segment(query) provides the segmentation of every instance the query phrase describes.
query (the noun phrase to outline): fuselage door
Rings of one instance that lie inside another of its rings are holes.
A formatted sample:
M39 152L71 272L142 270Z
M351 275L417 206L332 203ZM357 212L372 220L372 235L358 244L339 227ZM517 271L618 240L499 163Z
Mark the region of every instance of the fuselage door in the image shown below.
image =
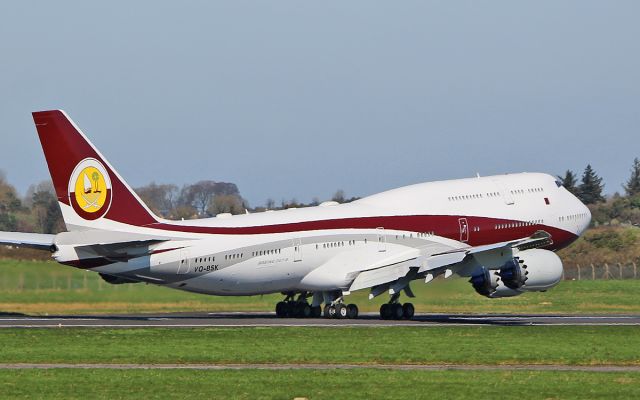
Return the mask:
M384 228L380 226L377 230L378 252L385 252L386 250L386 238L384 234Z
M187 249L181 249L180 252L180 256L179 265L177 270L177 274L185 274L190 272L190 263L189 250Z
M504 183L499 180L493 180L493 182L498 189L502 198L507 205L512 205L515 203L513 195L511 193L505 185Z
M468 242L469 238L469 227L468 222L466 218L459 218L459 223L460 241L463 242Z
M293 243L294 251L294 260L292 261L297 262L302 261L301 247L302 243L301 239L297 238L299 239L294 239Z

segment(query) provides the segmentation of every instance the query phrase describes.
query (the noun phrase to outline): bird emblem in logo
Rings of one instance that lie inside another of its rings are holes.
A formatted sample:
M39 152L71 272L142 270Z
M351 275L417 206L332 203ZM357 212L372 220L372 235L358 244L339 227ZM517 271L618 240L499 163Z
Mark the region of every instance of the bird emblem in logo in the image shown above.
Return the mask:
M77 165L72 174L69 183L69 197L70 203L78 215L85 219L93 220L101 217L105 214L109 207L111 202L111 183L108 173L102 164L98 161L94 159L85 159Z

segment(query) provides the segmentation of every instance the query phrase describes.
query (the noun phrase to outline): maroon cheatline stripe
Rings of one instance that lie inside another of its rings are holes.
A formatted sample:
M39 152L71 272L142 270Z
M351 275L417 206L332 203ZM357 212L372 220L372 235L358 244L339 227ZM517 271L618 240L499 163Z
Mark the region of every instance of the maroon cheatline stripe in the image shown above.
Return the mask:
M408 216L386 216L334 219L257 226L237 227L207 227L165 223L158 223L147 225L146 227L162 230L179 232L205 234L236 235L269 234L321 230L350 229L372 229L381 228L414 232L433 232L437 235L459 241L464 241L460 231L460 219L466 219L469 232L467 243L474 246L501 242L529 236L539 230L543 230L552 235L554 244L551 248L560 248L566 246L577 239L577 235L567 231L553 227L540 224L528 225L523 221L471 216L437 215L412 215ZM497 224L525 225L502 229L494 229Z

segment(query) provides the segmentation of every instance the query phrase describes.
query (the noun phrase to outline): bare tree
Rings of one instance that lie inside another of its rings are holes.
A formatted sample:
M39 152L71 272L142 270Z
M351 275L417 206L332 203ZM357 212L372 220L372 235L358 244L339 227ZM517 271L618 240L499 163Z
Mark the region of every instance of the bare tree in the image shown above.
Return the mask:
M135 189L136 192L147 206L155 213L164 217L170 216L176 206L176 202L178 194L178 189L176 185L170 184L157 184L153 181L151 184L141 187Z
M345 201L345 194L344 190L340 189L336 191L332 198L332 200L337 202L340 203L344 203Z
M222 213L241 214L246 212L243 199L237 195L229 195L224 194L220 195L216 195L211 202L207 212L212 215L216 215Z
M268 198L265 205L266 209L270 210L274 209L276 205L274 200L272 198Z
M181 194L181 204L194 206L193 207L197 210L199 215L206 215L210 205L215 195L240 195L236 185L232 183L210 181L209 179L205 181L200 181L194 184L183 187Z

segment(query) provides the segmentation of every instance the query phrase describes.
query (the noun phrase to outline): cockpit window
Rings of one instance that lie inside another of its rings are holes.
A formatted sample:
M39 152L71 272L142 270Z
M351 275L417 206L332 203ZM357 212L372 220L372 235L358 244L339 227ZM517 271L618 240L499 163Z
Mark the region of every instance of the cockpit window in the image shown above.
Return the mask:
M558 188L559 186L559 188L563 186L562 184L563 183L558 180L555 180L555 182L557 186Z

